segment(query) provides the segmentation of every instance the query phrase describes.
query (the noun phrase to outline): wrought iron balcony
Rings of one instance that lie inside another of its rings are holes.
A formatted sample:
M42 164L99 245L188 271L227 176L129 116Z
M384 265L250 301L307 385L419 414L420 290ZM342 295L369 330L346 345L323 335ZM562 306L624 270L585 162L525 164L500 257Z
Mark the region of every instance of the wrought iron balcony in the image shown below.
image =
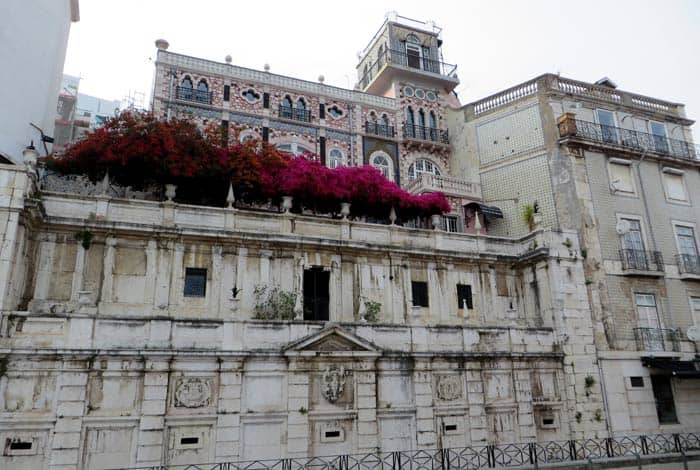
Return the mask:
M423 173L413 180L409 182L405 189L412 194L419 194L429 192L442 192L448 195L476 199L481 199L481 187L479 183L474 183L451 177Z
M395 135L395 130L393 126L391 126L374 122L366 121L365 124L365 133L385 137L393 138Z
M456 65L448 64L438 60L406 54L406 51L390 49L382 52L374 63L366 69L360 81L360 88L364 90L382 69L385 64L392 64L431 73L456 80Z
M404 124L403 131L403 137L406 139L412 139L424 141L429 141L447 145L449 145L449 140L448 131L434 128L416 125Z
M294 108L286 106L280 105L279 108L279 117L282 118L295 120L305 122L311 122L311 112L305 109L301 108Z
M641 328L634 328L635 339L639 350L648 351L680 351L680 347L679 343L680 337L678 329L639 327Z
M700 275L700 257L696 255L682 254L677 254L676 259L680 274Z
M206 104L212 104L212 99L213 93L208 91L199 90L187 87L177 86L176 89L176 99Z
M558 125L561 138L577 138L587 141L631 151L642 153L653 153L691 161L700 162L700 146L693 143L652 134L575 119L567 115L563 115L559 120Z
M664 265L661 252L630 249L621 249L620 254L623 270L630 271L663 272L664 270Z

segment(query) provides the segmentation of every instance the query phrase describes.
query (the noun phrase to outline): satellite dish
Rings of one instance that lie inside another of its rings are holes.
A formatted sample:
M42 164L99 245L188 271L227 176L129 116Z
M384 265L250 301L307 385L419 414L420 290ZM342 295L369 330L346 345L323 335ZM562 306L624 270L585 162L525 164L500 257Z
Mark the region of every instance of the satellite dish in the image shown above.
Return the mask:
M687 329L686 334L687 338L692 341L696 342L700 341L700 327L696 326L692 326Z
M617 222L615 229L618 235L623 235L629 232L631 228L631 225L629 221L624 219Z

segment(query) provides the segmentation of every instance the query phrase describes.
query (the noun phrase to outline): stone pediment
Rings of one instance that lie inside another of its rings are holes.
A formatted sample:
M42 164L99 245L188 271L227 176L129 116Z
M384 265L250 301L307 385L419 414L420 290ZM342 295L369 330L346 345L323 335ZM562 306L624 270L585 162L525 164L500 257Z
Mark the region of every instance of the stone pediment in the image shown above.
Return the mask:
M288 353L320 352L329 353L360 353L379 354L380 350L376 345L336 325L332 325L325 328L318 332L290 343L283 350Z

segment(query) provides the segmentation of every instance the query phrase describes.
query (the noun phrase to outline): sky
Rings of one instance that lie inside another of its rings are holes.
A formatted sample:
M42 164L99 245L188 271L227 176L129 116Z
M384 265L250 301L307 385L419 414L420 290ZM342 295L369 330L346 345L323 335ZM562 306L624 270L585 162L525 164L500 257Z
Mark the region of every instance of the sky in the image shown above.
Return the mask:
M170 44L170 51L223 62L226 55L232 55L233 64L261 70L268 62L271 72L314 81L324 74L326 84L352 88L356 82L357 55L368 43L390 10L414 19L431 20L442 28L444 62L457 64L460 83L456 90L463 105L547 72L591 82L607 75L623 90L685 104L688 118L700 119L700 0L589 0L585 1L537 0L385 1L282 1L260 0L249 2L225 0L122 0L113 3L102 0L80 0L80 21L72 25L64 72L81 77L80 92L108 99L121 99L133 92L145 93L147 103L152 88L156 39L165 38Z

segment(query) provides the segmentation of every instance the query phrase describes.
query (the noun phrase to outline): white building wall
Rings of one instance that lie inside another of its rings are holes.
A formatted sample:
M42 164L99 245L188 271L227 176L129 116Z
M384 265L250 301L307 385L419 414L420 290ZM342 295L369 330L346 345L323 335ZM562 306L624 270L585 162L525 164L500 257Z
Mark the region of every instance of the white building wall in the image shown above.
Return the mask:
M71 21L78 21L78 0L37 0L30 2L23 0L4 0L0 6L2 25L0 29L0 41L3 45L0 49L0 83L4 84L0 91L0 105L3 111L0 115L0 155L15 162L21 162L21 150L34 140L36 148L40 147L40 133L29 124L36 124L49 136L53 135L55 115Z

